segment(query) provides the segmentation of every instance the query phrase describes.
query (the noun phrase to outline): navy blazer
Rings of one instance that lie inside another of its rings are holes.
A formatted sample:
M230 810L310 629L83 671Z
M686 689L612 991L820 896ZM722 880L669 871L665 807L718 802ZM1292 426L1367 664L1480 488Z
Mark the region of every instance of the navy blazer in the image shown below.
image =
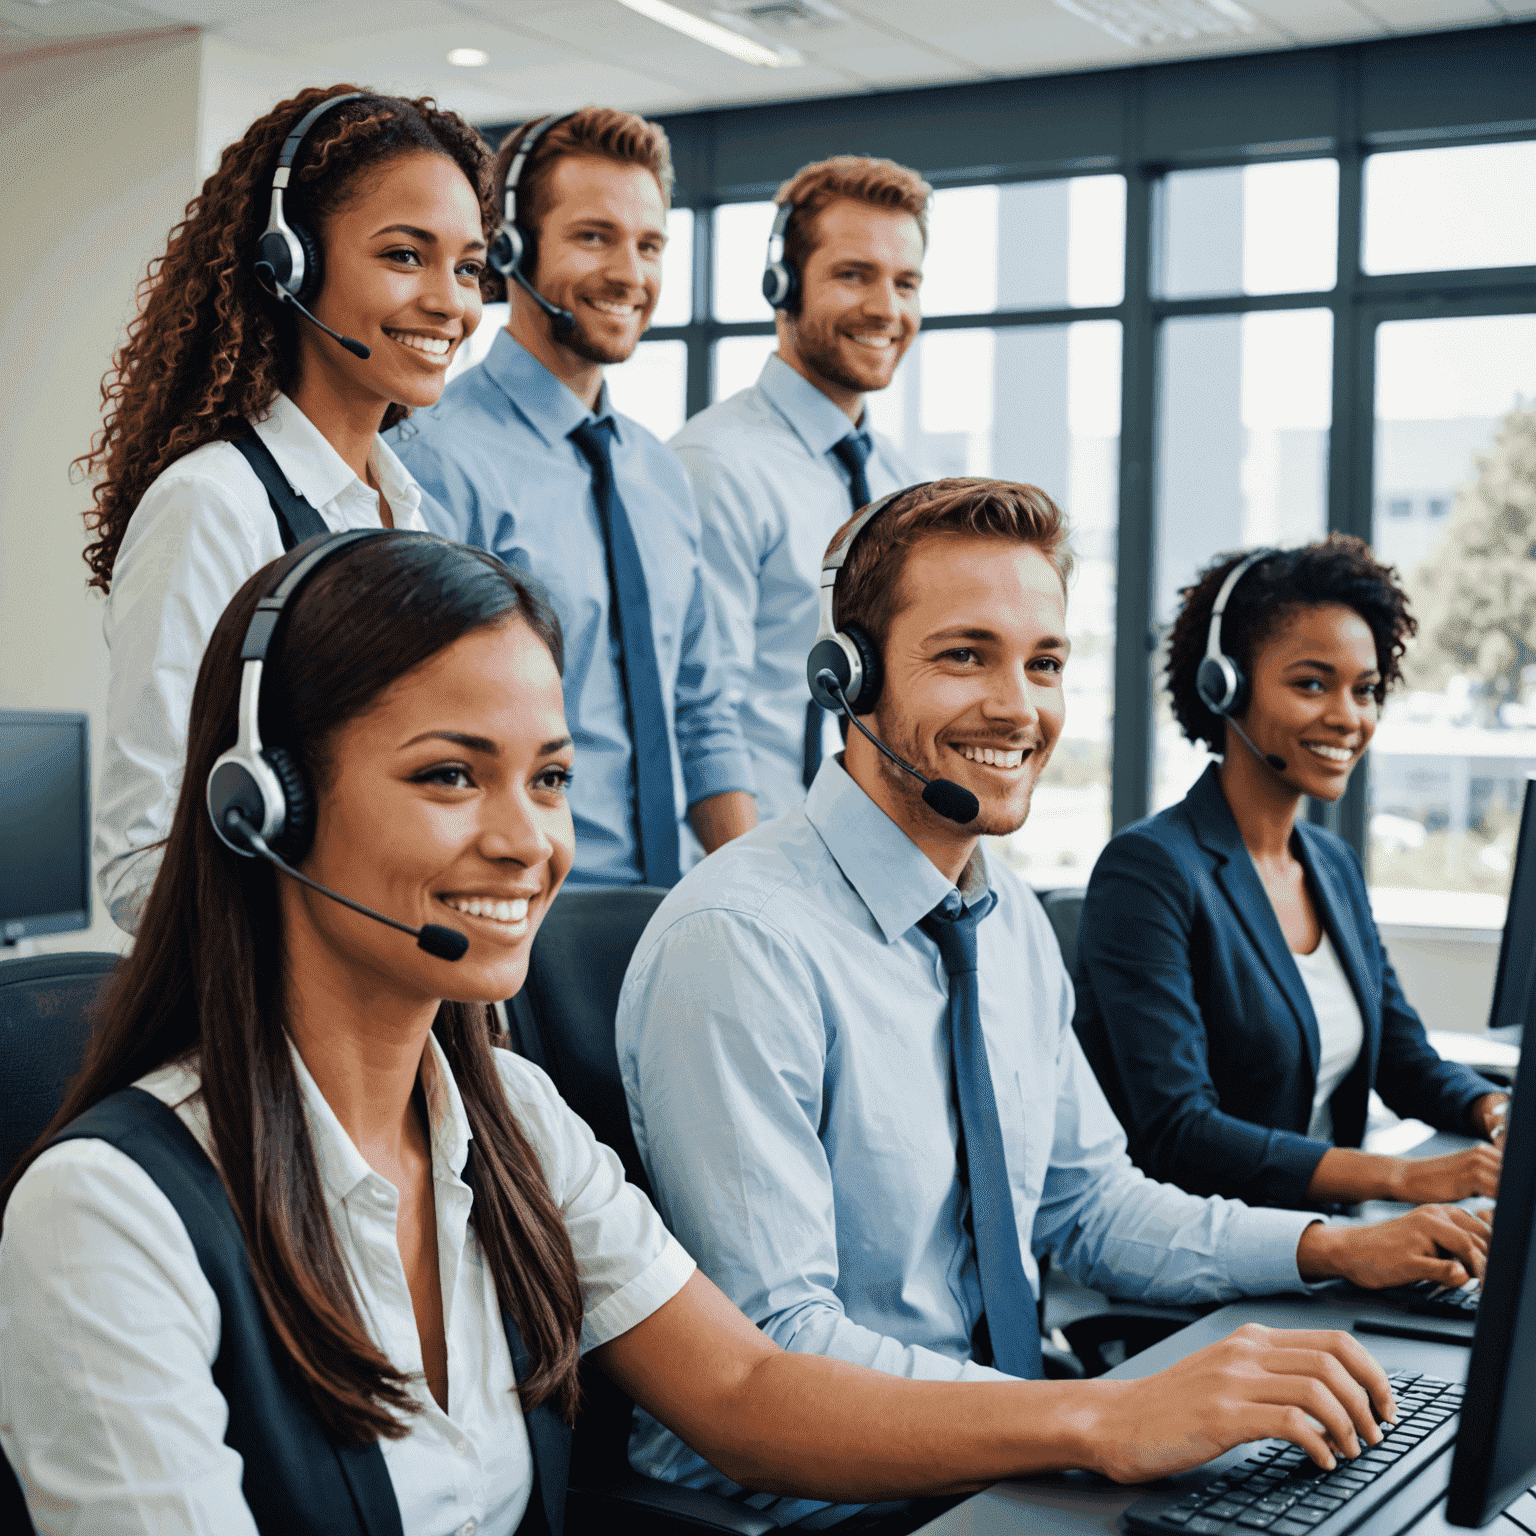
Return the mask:
M1318 1026L1303 982L1212 765L1179 804L1123 830L1105 847L1089 880L1077 943L1075 1030L1129 1140L1131 1155L1150 1175L1200 1195L1221 1194L1264 1206L1305 1207L1309 1182L1329 1144L1308 1138L1320 1050ZM1359 860L1342 838L1300 821L1295 844L1312 899L1359 1005L1365 1033L1361 1056L1331 1097L1335 1145L1360 1146L1372 1086L1396 1113L1467 1134L1471 1102L1497 1088L1463 1065L1443 1061L1428 1043L1421 1021L1402 993L1376 929Z

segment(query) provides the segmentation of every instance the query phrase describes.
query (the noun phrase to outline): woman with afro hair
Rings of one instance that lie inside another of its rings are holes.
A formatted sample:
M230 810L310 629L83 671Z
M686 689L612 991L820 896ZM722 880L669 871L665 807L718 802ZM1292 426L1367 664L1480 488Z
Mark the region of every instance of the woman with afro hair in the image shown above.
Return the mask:
M1183 591L1166 664L1173 711L1185 735L1219 756L1180 803L1121 832L1105 847L1088 885L1077 948L1075 1029L1145 1171L1195 1193L1233 1196L1257 1205L1324 1207L1380 1198L1419 1203L1497 1195L1504 1094L1468 1068L1440 1059L1399 986L1375 926L1360 862L1344 840L1298 816L1304 796L1336 803L1365 752L1415 623L1395 576L1360 539L1336 534L1303 548L1223 555ZM1399 1114L1490 1143L1448 1156L1413 1160L1367 1154L1361 1148L1372 1088ZM1212 632L1224 665L1207 658Z
M108 594L103 626L110 651L110 680L94 847L101 897L119 926L135 931L161 859L179 789L192 688L209 635L229 600L251 574L315 533L381 527L423 530L422 491L378 433L442 394L449 363L481 318L479 279L496 213L490 191L490 150L468 123L425 98L410 100L338 86L306 89L262 116L222 156L141 285L138 312L103 384L105 427L82 464L96 476L87 558L92 584ZM284 240L267 235L281 218L307 271L289 270ZM286 172L279 171L287 140L308 123Z

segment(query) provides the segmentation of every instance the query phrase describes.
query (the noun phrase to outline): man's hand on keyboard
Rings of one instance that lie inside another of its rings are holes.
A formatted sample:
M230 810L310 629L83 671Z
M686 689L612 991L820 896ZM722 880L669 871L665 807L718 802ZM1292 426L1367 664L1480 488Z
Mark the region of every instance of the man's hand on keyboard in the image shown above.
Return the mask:
M1364 1288L1375 1289L1429 1280L1453 1290L1473 1279L1484 1277L1490 1233L1488 1213L1472 1213L1455 1206L1426 1205L1394 1220L1370 1225L1333 1226L1315 1222L1304 1231L1297 1250L1298 1270L1306 1281L1343 1277Z
M1105 1392L1092 1438L1100 1456L1095 1469L1119 1482L1146 1481L1197 1466L1241 1443L1274 1437L1292 1441L1324 1468L1335 1466L1335 1446L1349 1459L1382 1439L1377 1422L1395 1420L1395 1406L1385 1372L1350 1334L1328 1330L1280 1330L1250 1323L1156 1375L1132 1381L1095 1381L1092 1386Z

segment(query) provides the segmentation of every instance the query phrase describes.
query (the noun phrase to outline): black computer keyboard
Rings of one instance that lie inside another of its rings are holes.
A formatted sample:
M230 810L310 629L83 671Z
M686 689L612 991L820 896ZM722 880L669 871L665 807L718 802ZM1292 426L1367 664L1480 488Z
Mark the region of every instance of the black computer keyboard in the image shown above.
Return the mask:
M1423 1281L1408 1285L1377 1290L1358 1290L1357 1295L1361 1298L1422 1315L1475 1321L1480 1297L1480 1281L1474 1280L1459 1289L1444 1288L1432 1281Z
M1384 1439L1352 1462L1341 1458L1335 1470L1326 1473L1301 1450L1283 1441L1268 1441L1255 1455L1198 1485L1144 1496L1126 1510L1130 1527L1167 1536L1248 1536L1261 1531L1273 1536L1336 1536L1397 1492L1443 1452L1453 1438L1463 1389L1449 1382L1410 1373L1392 1373L1389 1378L1398 1406L1398 1426L1382 1425Z

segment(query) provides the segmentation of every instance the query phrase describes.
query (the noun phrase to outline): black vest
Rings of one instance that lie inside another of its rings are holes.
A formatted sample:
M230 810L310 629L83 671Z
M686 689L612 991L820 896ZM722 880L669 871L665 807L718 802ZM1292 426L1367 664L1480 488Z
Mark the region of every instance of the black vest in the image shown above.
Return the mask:
M104 1140L138 1163L166 1196L185 1226L201 1268L217 1298L221 1316L220 1345L211 1376L230 1407L225 1440L244 1460L243 1493L262 1536L402 1536L401 1518L390 1477L379 1444L349 1445L330 1436L295 1380L284 1349L270 1329L254 1283L241 1228L213 1163L174 1111L143 1089L128 1088L106 1099L76 1119L49 1144L84 1138ZM547 1403L525 1413L534 1471L533 1487L518 1536L562 1536L571 1440L570 1429ZM514 1319L504 1311L502 1317L517 1380L526 1379L530 1364Z

